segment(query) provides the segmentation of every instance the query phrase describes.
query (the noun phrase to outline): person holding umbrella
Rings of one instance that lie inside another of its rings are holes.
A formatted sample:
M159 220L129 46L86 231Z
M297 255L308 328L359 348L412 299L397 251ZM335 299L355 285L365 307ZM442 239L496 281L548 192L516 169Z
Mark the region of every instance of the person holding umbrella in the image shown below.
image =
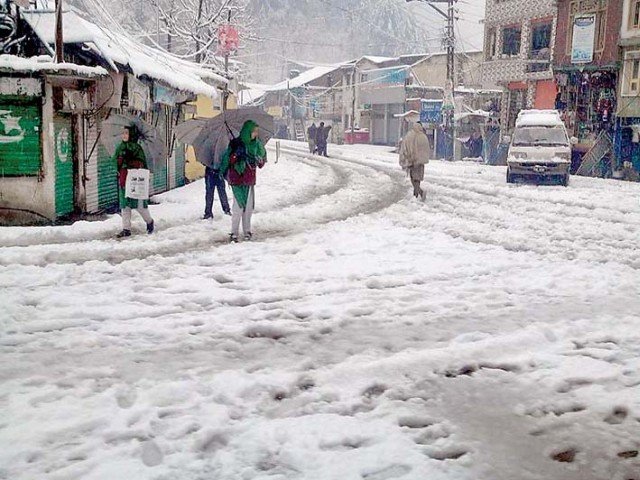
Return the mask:
M220 203L224 214L231 215L231 212L227 196L225 179L220 173L220 154L218 149L212 146L210 152L210 161L209 165L205 165L205 210L203 218L205 220L213 218L213 207L215 192L217 188ZM222 145L226 148L227 144L223 143L225 139L226 135L216 141L218 147Z
M255 204L255 189L257 168L262 168L266 162L266 150L259 137L259 126L252 120L248 120L243 124L239 137L232 140L223 155L220 167L221 174L226 177L232 188L234 199L232 214L232 230L230 236L230 242L238 243L240 222L242 221L243 226L244 240L248 241L252 239L251 220Z
M123 127L121 141L115 152L114 157L117 163L118 171L118 181L119 201L121 210L122 222L122 230L117 236L117 238L131 237L131 221L132 209L136 209L142 217L146 223L148 235L154 233L154 221L149 212L148 205L148 200L139 200L125 197L125 191L127 175L129 169L148 169L145 152L138 141L140 135L138 128L134 125Z

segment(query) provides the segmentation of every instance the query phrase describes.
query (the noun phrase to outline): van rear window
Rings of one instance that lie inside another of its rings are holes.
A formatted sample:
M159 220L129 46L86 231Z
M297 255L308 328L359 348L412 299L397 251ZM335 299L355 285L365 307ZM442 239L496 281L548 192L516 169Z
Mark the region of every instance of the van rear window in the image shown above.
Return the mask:
M517 127L514 132L513 145L516 146L567 146L569 142L563 126L527 126L525 127Z

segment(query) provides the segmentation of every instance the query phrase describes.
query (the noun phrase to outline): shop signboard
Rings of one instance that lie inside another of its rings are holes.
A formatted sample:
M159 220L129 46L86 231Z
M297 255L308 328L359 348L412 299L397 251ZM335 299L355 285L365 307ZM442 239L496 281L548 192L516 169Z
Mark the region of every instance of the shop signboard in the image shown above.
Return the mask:
M595 14L580 15L575 17L573 25L573 40L572 45L571 60L573 64L582 64L591 63L594 57L596 18Z
M443 101L439 100L428 100L422 99L421 104L420 120L422 123L437 124L442 124L442 111Z

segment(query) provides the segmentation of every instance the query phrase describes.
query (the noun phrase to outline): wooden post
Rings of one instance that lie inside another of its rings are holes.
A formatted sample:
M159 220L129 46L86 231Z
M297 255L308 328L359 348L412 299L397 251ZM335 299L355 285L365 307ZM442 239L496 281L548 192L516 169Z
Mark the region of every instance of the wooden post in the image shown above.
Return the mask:
M64 63L64 54L63 31L62 0L55 0L56 13L55 32L55 59L56 63Z

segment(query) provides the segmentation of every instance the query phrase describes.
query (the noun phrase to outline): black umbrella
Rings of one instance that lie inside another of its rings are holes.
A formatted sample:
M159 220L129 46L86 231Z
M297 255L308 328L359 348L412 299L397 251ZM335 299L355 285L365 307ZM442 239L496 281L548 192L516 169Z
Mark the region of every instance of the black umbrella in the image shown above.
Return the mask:
M188 120L175 128L176 137L180 142L190 144L194 147L196 159L205 166L211 166L224 152L232 138L238 136L242 127L246 121L251 120L258 124L259 130L259 138L264 145L274 136L275 122L273 117L257 107L249 107L240 109L228 110L211 119L196 119Z
M165 143L156 128L136 116L115 114L110 116L102 123L101 128L100 140L110 154L113 155L121 141L122 132L125 127L135 126L139 133L138 143L141 145L145 154L149 168L153 172L156 165L165 165L167 154Z

